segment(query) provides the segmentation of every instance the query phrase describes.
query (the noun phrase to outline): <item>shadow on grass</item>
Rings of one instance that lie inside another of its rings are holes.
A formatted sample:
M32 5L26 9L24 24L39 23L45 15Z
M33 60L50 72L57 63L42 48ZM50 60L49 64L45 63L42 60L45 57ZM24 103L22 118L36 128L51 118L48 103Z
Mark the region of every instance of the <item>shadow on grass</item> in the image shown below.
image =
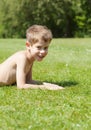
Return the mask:
M49 83L56 84L63 87L71 87L71 86L75 87L78 83L79 82L73 81L64 81L58 82L54 82L50 81L52 82L47 81L43 81ZM12 84L14 85L6 86L7 85L4 86L5 88L12 87L17 88L16 85L17 84ZM0 86L0 88L4 87L2 86Z
M74 86L74 87L79 83L75 81L63 81L61 82L51 82L51 83L59 85L59 86L68 87Z
M0 85L0 88L14 88L12 87L16 88L16 85Z

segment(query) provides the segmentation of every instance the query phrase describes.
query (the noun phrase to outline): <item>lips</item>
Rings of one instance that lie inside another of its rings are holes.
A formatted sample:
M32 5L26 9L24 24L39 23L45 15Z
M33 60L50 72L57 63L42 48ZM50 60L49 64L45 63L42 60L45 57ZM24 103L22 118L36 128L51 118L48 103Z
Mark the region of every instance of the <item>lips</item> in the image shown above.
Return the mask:
M44 58L46 56L39 56L41 55L37 56L40 58Z
M43 56L37 56L37 60L40 61L45 57Z

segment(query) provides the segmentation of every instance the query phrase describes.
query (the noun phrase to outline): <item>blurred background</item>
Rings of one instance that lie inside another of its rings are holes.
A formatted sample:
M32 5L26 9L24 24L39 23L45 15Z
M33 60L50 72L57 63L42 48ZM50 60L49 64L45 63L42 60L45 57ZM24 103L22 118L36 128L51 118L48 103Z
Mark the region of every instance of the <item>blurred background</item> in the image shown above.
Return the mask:
M26 30L28 27L34 24L39 24L48 26L52 31L55 38L61 38L82 37L90 37L91 35L91 0L0 0L0 38L25 38Z

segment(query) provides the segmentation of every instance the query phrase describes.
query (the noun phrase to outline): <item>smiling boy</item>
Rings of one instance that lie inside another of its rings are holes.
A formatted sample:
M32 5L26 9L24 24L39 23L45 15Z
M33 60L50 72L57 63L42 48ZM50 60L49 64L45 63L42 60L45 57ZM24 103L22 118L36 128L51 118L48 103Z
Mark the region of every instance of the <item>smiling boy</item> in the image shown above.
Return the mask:
M59 90L64 88L57 85L49 83L45 83L45 82L40 84L40 82L36 81L35 82L32 78L32 69L34 61L42 61L44 57L48 54L48 48L52 39L52 34L50 30L45 26L38 25L34 25L30 27L29 27L26 32L26 50L22 51L20 51L16 53L11 56L1 64L0 65L0 86L8 85L17 84L17 88L22 89L22 88L26 89L29 88L36 89L36 88L52 90Z

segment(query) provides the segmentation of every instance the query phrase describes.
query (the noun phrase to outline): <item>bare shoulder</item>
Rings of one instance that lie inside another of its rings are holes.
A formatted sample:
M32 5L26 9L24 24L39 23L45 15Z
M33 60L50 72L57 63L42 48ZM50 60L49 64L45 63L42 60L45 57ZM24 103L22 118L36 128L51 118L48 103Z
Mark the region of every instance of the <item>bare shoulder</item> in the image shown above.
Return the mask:
M26 60L27 58L26 51L20 51L18 52L13 55L16 60L20 60L21 59Z
M5 60L1 65L10 65L17 64L17 62L21 62L23 60L21 59L26 60L26 58L27 60L25 51L21 51L17 52L12 55Z

